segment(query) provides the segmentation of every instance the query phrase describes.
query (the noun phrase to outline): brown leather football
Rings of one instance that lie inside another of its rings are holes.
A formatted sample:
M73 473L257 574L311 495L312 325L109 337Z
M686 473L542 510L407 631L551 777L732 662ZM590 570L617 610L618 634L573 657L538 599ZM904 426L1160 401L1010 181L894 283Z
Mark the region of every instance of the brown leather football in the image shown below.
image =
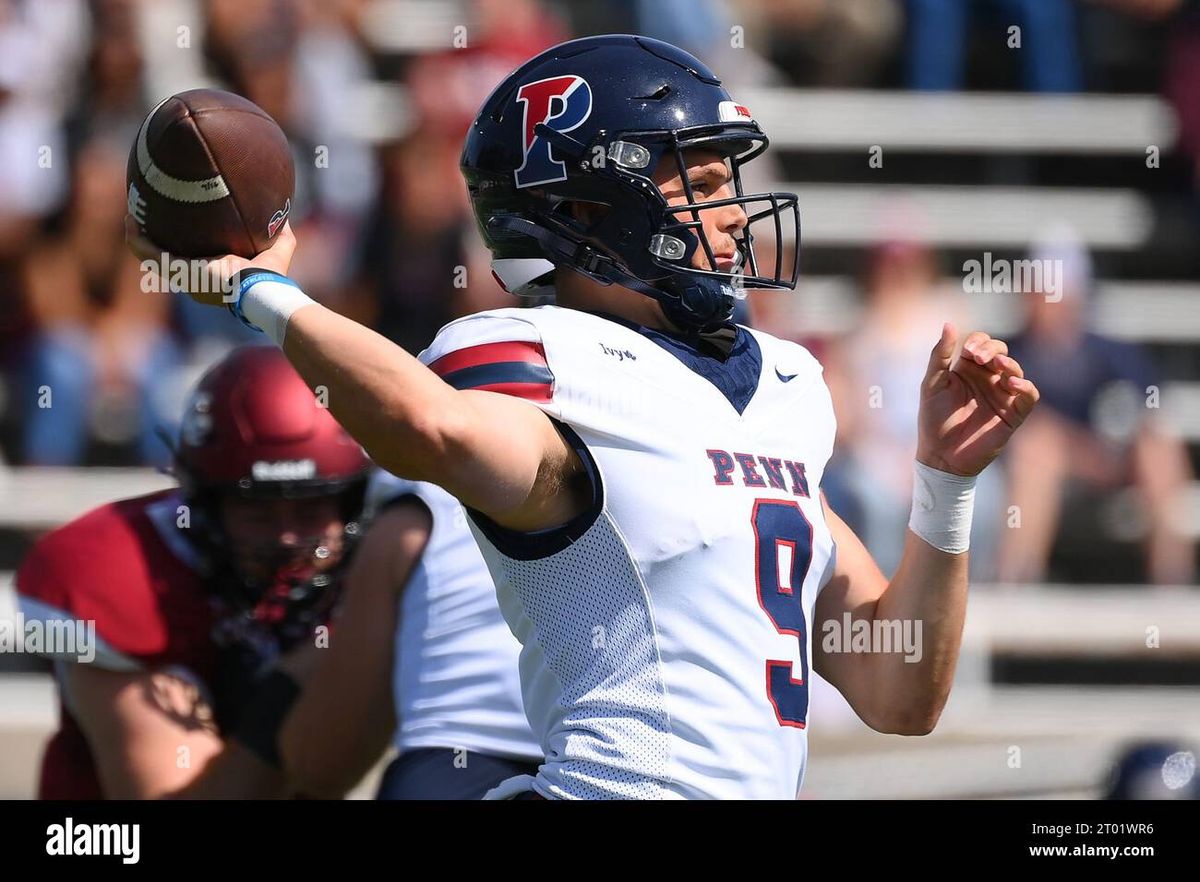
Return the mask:
M127 165L128 209L144 235L167 252L184 257L206 257L233 254L249 258L268 248L287 218L294 193L295 171L286 136L274 120L253 102L227 91L199 89L178 93L159 104L142 122Z

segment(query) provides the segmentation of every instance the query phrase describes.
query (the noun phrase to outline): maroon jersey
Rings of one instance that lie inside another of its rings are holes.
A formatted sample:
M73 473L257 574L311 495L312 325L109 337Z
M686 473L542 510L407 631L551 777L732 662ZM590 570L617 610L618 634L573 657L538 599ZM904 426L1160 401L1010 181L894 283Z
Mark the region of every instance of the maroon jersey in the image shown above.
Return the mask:
M94 621L97 644L94 665L104 669L127 671L173 668L210 691L217 665L217 648L212 639L215 612L198 569L194 550L176 524L181 501L178 491L171 490L105 505L44 536L27 555L15 578L20 608L26 619ZM38 796L44 799L97 799L103 796L89 746L63 697L61 682L62 665L74 662L55 661L55 674L60 683L61 724L44 753Z

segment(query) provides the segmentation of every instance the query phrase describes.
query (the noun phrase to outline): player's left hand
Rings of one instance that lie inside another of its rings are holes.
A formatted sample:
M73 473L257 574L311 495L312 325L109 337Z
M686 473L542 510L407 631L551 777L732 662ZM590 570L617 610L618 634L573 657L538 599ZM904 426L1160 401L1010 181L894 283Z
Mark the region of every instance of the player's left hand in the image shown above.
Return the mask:
M961 354L956 360L957 332L952 324L943 325L941 337L933 349L922 386L919 416L917 459L930 467L959 475L976 476L998 455L1012 434L1032 411L1041 396L1036 386L1024 377L1022 367L1007 354L1007 344L976 330L966 337Z

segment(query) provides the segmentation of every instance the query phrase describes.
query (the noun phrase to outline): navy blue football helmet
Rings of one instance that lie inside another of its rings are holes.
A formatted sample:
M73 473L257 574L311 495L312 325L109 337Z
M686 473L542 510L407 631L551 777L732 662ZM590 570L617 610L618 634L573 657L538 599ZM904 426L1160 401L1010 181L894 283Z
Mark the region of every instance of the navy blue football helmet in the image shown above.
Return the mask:
M1132 744L1123 750L1110 773L1105 794L1107 800L1187 799L1194 800L1200 799L1200 777L1197 773L1195 755L1185 744L1167 741L1145 741Z
M798 274L799 215L796 194L778 192L743 194L740 167L766 150L769 141L746 107L736 103L702 61L670 44L639 36L611 35L572 40L547 50L513 72L489 96L471 127L461 159L477 223L492 254L496 278L511 293L537 296L552 293L554 267L567 266L605 284L618 284L658 299L673 323L690 330L708 330L728 321L742 288L794 289ZM728 160L735 197L696 201L683 152L697 148L718 152ZM734 204L741 206L749 222L733 235L738 254L721 264L702 228L699 211ZM651 179L661 158L674 157L688 202L671 207ZM763 268L754 241L766 223L774 235ZM692 266L698 248L705 252L707 270ZM604 206L592 212L573 211L575 202Z

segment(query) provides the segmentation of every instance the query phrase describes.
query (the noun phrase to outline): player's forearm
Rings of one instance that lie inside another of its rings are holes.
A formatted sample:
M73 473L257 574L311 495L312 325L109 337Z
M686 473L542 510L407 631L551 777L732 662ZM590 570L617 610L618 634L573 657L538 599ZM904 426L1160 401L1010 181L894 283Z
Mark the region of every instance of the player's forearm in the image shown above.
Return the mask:
M328 647L319 651L320 662L285 721L277 743L294 793L332 799L343 795L359 782L383 753L397 726L392 693L397 615L400 598L424 552L433 528L432 516L422 502L401 499L377 514L356 550L345 577L343 605Z
M376 463L397 476L436 483L467 505L500 519L527 503L544 463L545 436L549 423L529 405L487 393L455 390L414 357L382 336L322 306L312 303L290 314L282 349L307 383L320 392L336 419L364 448Z
M287 795L284 775L277 769L273 768L235 742L226 742L224 748L207 762L201 771L185 785L162 795L162 798L195 800L218 799L281 799Z
M322 798L340 798L362 779L376 760L384 753L396 726L392 692L393 656L396 616L396 594L390 585L383 585L387 595L364 598L371 603L364 609L350 609L350 602L362 602L364 597L349 598L344 615L338 620L331 647L321 652L327 653L285 721L277 741L291 792ZM375 586L347 586L365 589L374 595L384 595Z
M558 492L563 480L574 477L583 466L544 414L531 403L489 392L455 389L406 352L378 334L313 302L287 277L266 269L243 269L236 280L237 293L230 306L236 315L277 342L307 383L322 392L334 416L382 467L399 476L438 484L466 505L513 529L538 529L563 523L580 509L573 495Z
M280 745L290 791L317 798L340 798L357 784L386 749L395 727L390 678L391 666L373 671L359 665L348 668L359 677L359 681L317 677L285 725L280 737Z
M461 395L408 353L379 334L316 304L297 310L289 319L283 350L306 382L320 393L338 422L363 446L374 461L392 473L411 479L440 481L438 464L446 461L452 452L452 426L462 419Z
M933 729L949 696L960 649L967 602L968 576L968 553L950 554L936 549L910 531L906 535L905 550L896 573L878 599L874 609L872 634L886 624L895 633L908 636L902 646L867 654L862 658L871 670L867 680L875 686L877 714L889 730L905 734L924 734Z
M873 619L908 637L902 652L880 651L868 656L875 704L900 732L907 734L924 734L932 730L948 698L959 653L966 606L969 543L975 490L975 476L941 470L928 465L929 457L919 454L914 466L912 506L901 564L873 605Z
M863 720L879 732L920 736L932 730L948 697L959 652L965 615L968 575L968 549L974 480L915 466L913 508L900 565L890 580L881 572L856 534L826 505L825 515L838 546L837 567L833 578L817 599L817 617L825 635L816 669L839 688ZM828 639L848 627L852 628L855 641ZM858 637L865 625L870 639L864 649Z
M370 771L371 766L385 751L394 726L394 717L381 711L385 705L390 707L391 695L385 690L374 695L372 704L362 708L364 714L357 717L325 717L315 718L305 710L297 720L297 727L283 733L283 748L289 792L320 799L340 799ZM310 725L303 731L298 727L303 721ZM354 725L347 725L346 719L353 719Z
M212 708L202 696L196 683L165 671L114 672L80 664L65 665L63 680L64 697L87 740L105 799L165 799L193 785L225 747L213 723Z

